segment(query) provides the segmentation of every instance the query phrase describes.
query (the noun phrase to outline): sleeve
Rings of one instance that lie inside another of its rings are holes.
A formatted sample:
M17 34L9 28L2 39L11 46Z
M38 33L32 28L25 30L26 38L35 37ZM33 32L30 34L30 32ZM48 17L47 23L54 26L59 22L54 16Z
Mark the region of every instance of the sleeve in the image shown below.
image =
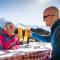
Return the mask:
M18 38L16 36L17 41L16 39L16 45L20 45Z
M3 41L4 47L3 45L4 49L7 49L11 47L14 43L15 41L17 45L18 44L20 43L18 42L17 38L14 38L12 39L8 42L6 42L5 38Z
M55 29L54 34L54 40L56 43L55 42L56 47L60 50L60 25Z
M17 37L15 38L16 40L16 44L10 48L15 49L21 48L20 47L20 45Z
M0 35L0 50L3 49L2 43L2 39Z
M50 39L41 35L34 32L32 32L32 38L37 39L35 40L46 42L50 42Z

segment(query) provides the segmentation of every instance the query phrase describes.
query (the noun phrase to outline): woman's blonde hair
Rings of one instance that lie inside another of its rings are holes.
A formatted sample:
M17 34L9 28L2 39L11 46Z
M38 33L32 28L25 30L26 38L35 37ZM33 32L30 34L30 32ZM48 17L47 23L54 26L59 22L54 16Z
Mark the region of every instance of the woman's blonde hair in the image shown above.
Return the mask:
M7 22L4 27L6 27L11 24L14 25L12 22Z

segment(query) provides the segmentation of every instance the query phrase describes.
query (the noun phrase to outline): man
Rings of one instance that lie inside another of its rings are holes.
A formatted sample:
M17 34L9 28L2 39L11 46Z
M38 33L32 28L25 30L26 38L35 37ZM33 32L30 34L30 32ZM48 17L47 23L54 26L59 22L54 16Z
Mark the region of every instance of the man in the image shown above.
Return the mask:
M53 48L52 52L52 56L51 60L60 60L60 56L59 58L60 52L59 53L60 47L60 42L59 38L60 36L59 31L60 33L60 27L59 29L60 25L59 15L59 11L55 6L51 6L51 7L46 8L43 15L43 19L46 23L46 26L49 26L51 29L51 36L50 34L49 38L47 38L38 34L37 34L34 32L32 32L32 37L36 39L37 40L47 42L51 42L52 46L52 50Z

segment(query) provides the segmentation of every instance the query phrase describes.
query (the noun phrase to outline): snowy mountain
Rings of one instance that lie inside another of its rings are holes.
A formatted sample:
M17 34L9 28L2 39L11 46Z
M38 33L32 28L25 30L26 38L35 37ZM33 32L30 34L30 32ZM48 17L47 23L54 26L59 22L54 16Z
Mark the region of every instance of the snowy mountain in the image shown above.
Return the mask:
M27 27L31 28L29 29L34 28L32 29L40 28L47 31L51 32L49 27L43 26L31 25L25 25L21 23L16 24L16 27L22 27L24 29Z
M40 26L32 25L25 25L21 23L19 23L15 26L20 27L22 27L24 30L26 27L33 28L38 28Z
M3 28L7 21L8 20L3 19L5 18L0 17L0 27Z

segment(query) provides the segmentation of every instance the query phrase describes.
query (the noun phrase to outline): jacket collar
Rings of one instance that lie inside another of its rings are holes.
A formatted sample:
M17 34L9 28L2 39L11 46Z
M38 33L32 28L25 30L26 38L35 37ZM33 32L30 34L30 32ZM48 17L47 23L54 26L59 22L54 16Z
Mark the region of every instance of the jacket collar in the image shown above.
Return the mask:
M60 19L58 19L53 25L51 29L51 33L53 33L55 29L60 23Z

